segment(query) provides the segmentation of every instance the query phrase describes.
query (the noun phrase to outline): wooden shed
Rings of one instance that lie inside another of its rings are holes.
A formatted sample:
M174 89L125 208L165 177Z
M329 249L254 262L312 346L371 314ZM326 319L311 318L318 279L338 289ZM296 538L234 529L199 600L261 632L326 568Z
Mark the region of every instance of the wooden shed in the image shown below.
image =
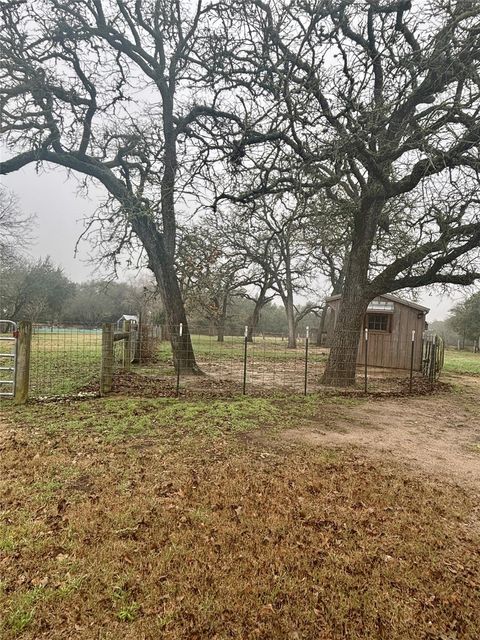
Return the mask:
M421 305L390 294L386 294L376 298L369 304L362 329L362 336L358 353L357 364L365 364L365 343L363 337L364 329L368 327L368 363L372 366L399 369L410 369L412 332L415 331L414 370L418 371L422 370L422 339L424 331L428 328L425 318L429 309ZM328 306L327 317L327 347L331 344L335 328L336 318L342 296L336 295L325 299Z
M122 329L124 322L129 321L133 327L133 328L137 328L139 323L139 317L136 315L123 314L117 321L117 327L120 331Z

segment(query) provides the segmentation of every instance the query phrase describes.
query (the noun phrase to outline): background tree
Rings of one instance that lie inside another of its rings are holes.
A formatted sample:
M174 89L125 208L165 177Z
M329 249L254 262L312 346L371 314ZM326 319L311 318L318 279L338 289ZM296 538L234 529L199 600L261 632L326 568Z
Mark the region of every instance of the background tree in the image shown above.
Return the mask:
M20 209L16 196L0 185L0 264L4 263L20 253L28 246L31 240L32 227L34 222L34 216L25 215Z
M265 197L254 201L251 205L228 207L221 213L216 223L223 232L226 242L246 261L260 270L256 281L260 286L257 302L260 309L264 304L269 290L281 300L285 310L288 328L288 348L296 348L297 325L306 314L319 306L315 304L310 304L300 310L295 297L310 291L310 284L314 281L316 274L315 265L305 239L305 227L307 223L303 203L287 194L278 196Z
M52 263L51 259L47 257L28 264L23 259L10 260L2 263L0 270L0 302L3 318L16 321L24 319L35 321L59 321L65 306L74 294L75 286L64 274L62 269Z
M204 235L199 227L195 226L181 236L177 257L177 267L183 296L186 303L188 315L197 313L214 326L217 332L218 341L223 343L228 310L234 296L244 296L244 287L251 283L251 277L246 269L244 260L238 255L229 255L223 238L216 233L214 228L209 228L208 234Z
M153 322L160 311L158 304L158 298L146 285L129 283L98 280L93 280L77 284L73 295L62 309L61 320L65 322L98 325L105 322L115 322L124 314L142 316L146 322Z
M448 325L461 337L462 343L462 348L465 348L465 341L470 340L473 342L480 340L480 293L475 293L464 301L454 307L448 319Z

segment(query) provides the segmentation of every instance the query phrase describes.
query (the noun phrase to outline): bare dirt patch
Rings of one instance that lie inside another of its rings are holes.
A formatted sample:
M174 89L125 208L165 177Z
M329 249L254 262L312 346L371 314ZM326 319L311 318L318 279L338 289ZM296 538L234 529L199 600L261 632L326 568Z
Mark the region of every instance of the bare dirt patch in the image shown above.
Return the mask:
M288 440L306 442L313 445L342 447L349 446L360 446L368 454L402 461L421 471L444 477L480 491L480 380L475 377L461 377L462 387L461 391L415 397L376 399L351 406L342 406L340 411L333 409L326 423L319 415L316 425L287 430L283 435ZM450 382L458 382L459 378L451 377Z

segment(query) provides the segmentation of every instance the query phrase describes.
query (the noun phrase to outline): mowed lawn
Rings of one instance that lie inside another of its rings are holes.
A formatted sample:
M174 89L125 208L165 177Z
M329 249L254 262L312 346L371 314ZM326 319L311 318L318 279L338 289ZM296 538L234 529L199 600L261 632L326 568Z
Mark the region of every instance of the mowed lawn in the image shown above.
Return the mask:
M268 398L151 399L116 396L85 401L37 403L16 409L4 402L0 436L0 638L53 639L274 639L478 639L480 632L480 568L478 523L472 518L478 501L466 490L415 474L404 468L367 458L359 451L345 451L295 444L281 438L282 430L308 423L331 429L344 404L376 401L278 395Z

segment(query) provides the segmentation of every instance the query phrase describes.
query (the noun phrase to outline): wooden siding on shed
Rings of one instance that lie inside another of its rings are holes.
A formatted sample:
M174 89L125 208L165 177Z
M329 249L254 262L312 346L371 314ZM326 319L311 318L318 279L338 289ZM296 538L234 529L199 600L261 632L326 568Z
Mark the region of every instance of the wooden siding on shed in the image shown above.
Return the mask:
M411 356L411 341L412 331L415 329L414 370L421 371L422 345L422 339L425 326L425 317L419 310L398 302L394 302L394 311L391 315L391 328L390 332L369 331L368 346L368 364L372 366L399 369L409 369ZM328 303L333 311L332 318L328 326L327 335L327 344L331 344L340 300L334 300ZM365 363L365 344L363 326L357 359L359 365ZM372 312L376 315L380 312Z

